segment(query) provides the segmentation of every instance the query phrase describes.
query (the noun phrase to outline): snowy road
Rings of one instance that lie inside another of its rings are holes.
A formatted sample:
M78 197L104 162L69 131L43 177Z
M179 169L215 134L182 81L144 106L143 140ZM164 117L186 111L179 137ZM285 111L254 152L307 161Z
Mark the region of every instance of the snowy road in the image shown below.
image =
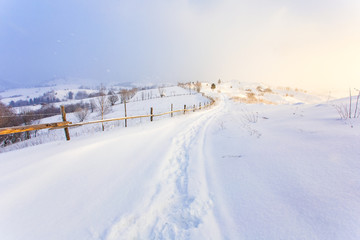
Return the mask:
M245 106L222 97L212 109L125 129L118 129L88 138L80 138L67 142L51 143L0 155L0 239L101 239L105 240L126 239L360 239L360 167L359 134L344 127L339 127L337 122L316 117L318 112L324 116L329 112L327 108L284 106L279 107L259 105ZM249 116L256 117L256 123ZM333 132L335 125L339 130Z

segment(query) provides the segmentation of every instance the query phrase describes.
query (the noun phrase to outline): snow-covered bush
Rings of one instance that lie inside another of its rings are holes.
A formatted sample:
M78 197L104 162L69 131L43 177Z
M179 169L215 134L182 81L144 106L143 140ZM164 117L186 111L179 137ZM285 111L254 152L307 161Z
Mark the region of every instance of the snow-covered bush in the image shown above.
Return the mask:
M256 123L258 120L258 113L256 112L257 113L247 110L243 109L241 110L242 114L241 116L243 120L244 120L248 123Z
M340 118L345 120L349 118L359 118L360 116L360 110L358 105L359 105L360 90L356 90L358 91L358 93L354 107L352 103L352 97L351 92L350 90L349 97L349 103L348 105L344 104L334 104L333 106L339 114Z

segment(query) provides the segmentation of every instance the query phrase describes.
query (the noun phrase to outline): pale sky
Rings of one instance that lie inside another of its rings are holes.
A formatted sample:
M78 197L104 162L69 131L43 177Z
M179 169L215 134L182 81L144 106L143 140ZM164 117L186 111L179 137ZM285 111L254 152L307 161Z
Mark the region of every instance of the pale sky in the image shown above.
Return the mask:
M218 79L268 83L277 86L286 86L318 90L345 89L352 87L360 88L360 0L329 0L325 1L303 0L157 0L150 1L140 0L125 1L121 0L0 0L0 80L22 84L36 84L55 78L67 77L95 79L104 82L113 81L126 82L130 81L145 82L214 81Z

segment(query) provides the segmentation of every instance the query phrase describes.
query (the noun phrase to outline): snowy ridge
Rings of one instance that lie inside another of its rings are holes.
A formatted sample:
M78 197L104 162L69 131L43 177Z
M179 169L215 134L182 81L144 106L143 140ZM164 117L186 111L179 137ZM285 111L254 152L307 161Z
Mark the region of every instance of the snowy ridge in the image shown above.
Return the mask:
M204 221L204 217L210 213L213 205L212 199L209 195L206 184L205 174L203 171L201 182L199 178L193 187L197 189L189 189L189 168L190 154L195 145L198 157L190 160L197 161L199 165L204 163L202 147L206 130L209 124L216 115L207 112L174 138L165 161L159 173L160 176L150 195L136 212L123 217L113 225L105 239L107 240L128 239L189 239L192 232L200 226ZM212 230L218 232L217 228ZM216 108L211 111L216 111Z

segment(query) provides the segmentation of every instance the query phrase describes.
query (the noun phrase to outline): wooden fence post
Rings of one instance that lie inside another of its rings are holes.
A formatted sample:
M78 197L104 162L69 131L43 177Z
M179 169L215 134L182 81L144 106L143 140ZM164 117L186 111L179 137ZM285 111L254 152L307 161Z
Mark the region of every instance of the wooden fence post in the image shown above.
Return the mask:
M127 117L127 113L126 104L126 99L124 99L124 107L125 113L125 117ZM127 119L125 119L125 127L127 127Z
M196 105L194 104L193 108L193 112L195 112Z
M186 105L184 105L184 115L186 111Z
M171 104L171 117L173 117L173 104Z
M153 120L153 109L151 106L150 111L150 116L151 114L150 119L151 123Z
M66 119L66 115L65 108L63 105L59 107L61 107L61 110L63 122L64 122L68 121ZM68 128L64 128L66 139L68 141L70 140L70 136Z
M199 110L201 110L201 101L199 104Z

